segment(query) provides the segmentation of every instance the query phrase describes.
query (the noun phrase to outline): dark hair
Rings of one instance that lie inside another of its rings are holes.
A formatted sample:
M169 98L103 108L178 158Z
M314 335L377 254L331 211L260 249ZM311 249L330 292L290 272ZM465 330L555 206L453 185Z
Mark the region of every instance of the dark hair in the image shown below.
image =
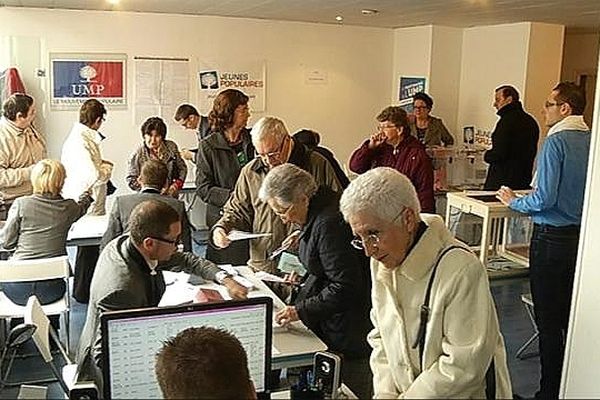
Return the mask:
M79 118L79 122L87 127L91 127L99 118L103 118L107 111L104 105L99 101L95 99L89 99L83 103L80 109Z
M175 121L179 122L186 119L191 115L199 116L197 109L193 106L189 104L183 104L178 107L174 116Z
M167 130L167 126L161 118L157 117L150 117L143 123L141 128L142 138L146 135L150 135L152 131L156 131L156 132L163 140L166 138Z
M556 99L559 102L566 103L570 105L571 109L571 115L583 115L586 105L586 101L585 92L583 88L573 82L561 82L555 86L553 90L558 92Z
M169 205L161 201L153 200L148 200L137 205L133 210L129 218L130 237L135 244L140 245L145 238L154 237L163 237L169 234L170 226L174 223L180 221L180 217L177 211Z
M32 97L26 94L20 93L14 93L4 101L3 106L3 115L9 120L15 122L18 115L16 114L21 113L23 117L26 117L34 101Z
M162 189L166 185L168 178L168 170L167 165L163 162L159 160L153 159L149 159L143 163L140 173L140 180L143 186L149 186L158 189Z
M304 145L310 149L312 149L318 146L320 142L320 136L318 132L311 130L307 129L303 129L296 132L293 136L293 138L300 143Z
M520 96L517 90L513 87L509 85L503 85L497 88L496 88L495 92L501 91L503 97L506 98L511 97L513 102L515 102L519 101L520 97Z
M213 131L222 132L232 126L235 112L238 106L248 104L249 97L239 90L233 89L226 89L218 94L214 100L213 107L208 116L210 125Z
M424 92L417 92L413 97L413 105L416 100L420 100L424 102L429 110L431 110L433 106L433 100L429 95Z
M376 118L378 122L383 122L388 121L394 124L398 128L404 127L402 134L406 135L410 133L410 130L406 111L399 106L390 106L381 111L380 113Z
M190 399L203 398L226 399L237 399L248 398L250 389L250 376L247 363L247 355L239 340L233 335L225 330L208 327L191 327L180 332L174 337L167 340L157 354L155 368L156 376L164 398L169 399Z

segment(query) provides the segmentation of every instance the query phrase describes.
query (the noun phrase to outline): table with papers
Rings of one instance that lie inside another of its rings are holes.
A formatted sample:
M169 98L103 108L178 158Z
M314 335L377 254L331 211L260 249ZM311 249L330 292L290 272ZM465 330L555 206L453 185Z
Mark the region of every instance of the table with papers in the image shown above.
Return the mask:
M313 365L313 357L315 352L326 350L327 346L301 322L297 321L286 327L277 326L273 321L272 360L272 369L278 369L310 365ZM189 275L181 272L177 273L163 271L167 288L158 306L172 306L192 302L200 288L217 290L225 300L231 299L225 287L214 283L205 283L197 286L188 283ZM238 273L253 284L254 289L248 292L248 298L259 297L269 297L273 299L273 309L274 313L285 307L285 303L274 294L254 273L249 267L236 267L235 269Z

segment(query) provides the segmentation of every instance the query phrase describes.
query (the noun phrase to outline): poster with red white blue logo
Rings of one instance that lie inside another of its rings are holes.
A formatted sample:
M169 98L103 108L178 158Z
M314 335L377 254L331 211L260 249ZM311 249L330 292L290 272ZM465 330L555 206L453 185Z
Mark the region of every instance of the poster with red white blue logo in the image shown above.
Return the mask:
M96 98L109 107L123 108L127 106L126 87L126 70L127 54L87 54L83 55L65 54L50 54L51 68L51 108L62 110L79 108L82 103L91 98Z

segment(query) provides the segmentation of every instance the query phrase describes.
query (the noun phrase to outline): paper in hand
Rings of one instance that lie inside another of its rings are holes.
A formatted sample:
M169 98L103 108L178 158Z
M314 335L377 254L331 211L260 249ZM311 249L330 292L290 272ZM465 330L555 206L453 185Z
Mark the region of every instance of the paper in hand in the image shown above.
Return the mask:
M255 238L268 237L272 235L271 233L253 233L236 230L231 230L227 236L228 239L232 241L244 240L255 239Z

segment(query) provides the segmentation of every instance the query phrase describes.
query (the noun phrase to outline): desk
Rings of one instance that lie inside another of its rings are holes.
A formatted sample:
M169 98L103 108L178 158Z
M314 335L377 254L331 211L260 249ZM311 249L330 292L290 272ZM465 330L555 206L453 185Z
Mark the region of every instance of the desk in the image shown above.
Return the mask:
M272 356L272 370L278 369L312 365L314 353L326 350L327 346L313 333L298 320L289 328L274 327L272 341L274 349ZM194 286L187 283L188 275L184 273L172 273L165 270L164 275L167 287L159 306L166 306L180 304L192 299L199 288L208 288L218 290L224 299L230 299L225 288L214 283L206 283L198 286ZM247 267L236 267L239 273L254 284L255 289L249 292L248 297L271 297L273 301L273 307L274 313L286 306L261 280L255 277L251 269Z
M459 209L462 212L469 213L481 217L483 221L482 235L481 240L479 257L483 265L487 267L487 262L490 243L492 246L492 253L500 255L524 266L528 266L528 258L516 253L511 252L506 246L506 242L508 227L508 220L511 218L524 216L525 215L512 210L503 204L499 200L494 199L495 191L467 191L463 192L447 192L446 223L449 227L450 216L452 207ZM523 194L528 193L528 191L518 191L519 194ZM504 220L504 224L500 223Z
M69 246L90 246L99 245L102 237L108 225L108 215L97 216L85 215L72 225L68 233L66 245Z

